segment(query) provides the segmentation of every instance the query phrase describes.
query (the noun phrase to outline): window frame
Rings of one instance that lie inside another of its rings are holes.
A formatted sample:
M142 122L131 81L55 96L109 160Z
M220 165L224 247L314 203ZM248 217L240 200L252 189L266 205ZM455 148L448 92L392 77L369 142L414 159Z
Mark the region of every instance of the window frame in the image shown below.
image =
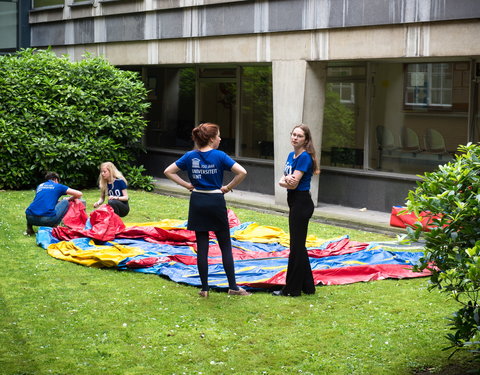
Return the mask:
M453 103L453 63L449 62L445 62L423 63L404 63L404 70L403 106L405 110L416 111L438 111L447 112L456 110ZM419 101L410 101L409 96L420 94L410 93L418 88L424 91L425 100L421 102ZM441 92L440 101L433 101L432 98L436 90ZM448 64L448 70L440 69L440 72L435 72L434 65L444 66ZM413 71L408 70L412 65L418 68L425 67L424 70L418 69ZM449 103L442 100L446 97L449 97ZM417 80L417 84L412 84L413 79ZM439 80L440 85L434 85ZM449 92L445 96L443 92Z

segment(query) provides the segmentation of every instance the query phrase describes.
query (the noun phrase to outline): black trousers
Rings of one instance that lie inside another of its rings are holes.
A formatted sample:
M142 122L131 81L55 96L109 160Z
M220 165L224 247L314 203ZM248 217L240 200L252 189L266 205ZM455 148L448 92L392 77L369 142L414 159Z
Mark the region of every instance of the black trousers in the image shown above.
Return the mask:
M121 217L125 217L129 212L130 210L128 201L112 200L108 200L108 203L113 209L116 214Z
M298 191L288 190L287 200L289 207L290 252L288 262L288 266L286 278L286 283L282 293L293 296L298 296L303 292L307 294L315 294L315 287L312 272L305 244L308 231L308 224L314 210L314 205L309 191Z

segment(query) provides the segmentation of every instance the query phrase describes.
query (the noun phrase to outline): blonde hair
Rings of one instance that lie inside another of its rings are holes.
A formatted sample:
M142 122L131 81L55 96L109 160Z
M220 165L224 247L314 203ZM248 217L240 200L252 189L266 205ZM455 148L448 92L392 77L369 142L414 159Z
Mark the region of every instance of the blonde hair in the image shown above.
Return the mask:
M316 175L320 173L319 165L315 149L313 145L311 132L308 126L304 124L298 124L292 129L291 133L297 128L301 129L304 133L305 137L305 146L304 144L305 149L310 156L311 156L313 164L313 174L315 174Z
M98 184L101 191L106 192L107 192L107 187L108 181L102 178L101 172L102 168L105 168L109 170L110 174L110 175L114 180L117 179L121 179L127 183L127 181L123 175L115 166L112 162L105 162L100 165L99 170L100 168L100 172L98 180Z

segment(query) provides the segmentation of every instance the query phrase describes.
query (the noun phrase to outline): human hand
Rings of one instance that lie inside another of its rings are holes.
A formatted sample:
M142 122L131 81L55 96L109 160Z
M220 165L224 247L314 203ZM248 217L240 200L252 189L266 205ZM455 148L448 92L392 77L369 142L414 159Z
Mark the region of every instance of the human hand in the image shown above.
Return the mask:
M229 185L225 185L221 187L220 190L221 190L223 194L225 194L229 192L233 191L233 189L231 189L227 186Z
M286 184L291 186L295 185L297 181L296 177L292 174L285 176L285 182Z

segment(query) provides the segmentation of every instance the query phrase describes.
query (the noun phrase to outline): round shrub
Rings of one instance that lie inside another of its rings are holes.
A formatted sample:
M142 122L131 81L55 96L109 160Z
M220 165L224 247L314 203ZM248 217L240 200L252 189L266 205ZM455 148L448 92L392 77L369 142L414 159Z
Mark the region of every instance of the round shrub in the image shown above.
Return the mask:
M20 51L15 54L0 57L0 188L17 189L34 186L43 179L44 172L52 170L58 172L65 184L80 188L94 185L98 176L98 166L105 161L113 161L120 169L134 161L141 147L140 141L147 123L144 117L149 105L146 101L147 93L138 73L118 69L101 57L85 56L81 61L73 62L66 56L59 57L50 51L29 49Z

